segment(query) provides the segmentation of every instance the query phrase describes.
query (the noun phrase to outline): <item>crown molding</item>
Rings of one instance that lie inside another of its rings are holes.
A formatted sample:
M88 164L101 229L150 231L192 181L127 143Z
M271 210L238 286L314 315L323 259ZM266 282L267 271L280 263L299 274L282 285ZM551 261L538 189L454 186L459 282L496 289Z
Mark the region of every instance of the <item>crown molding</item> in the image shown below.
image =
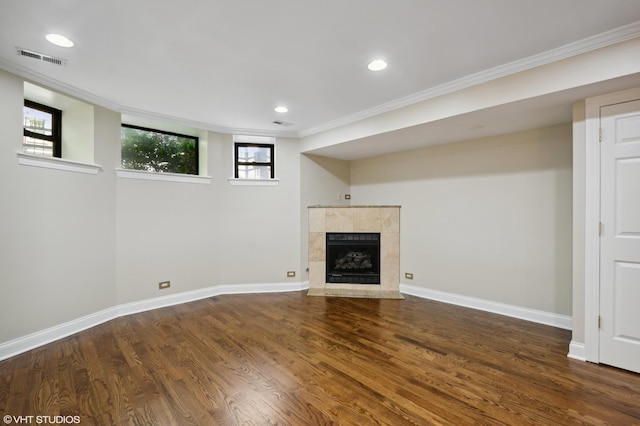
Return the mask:
M272 131L255 129L239 128L234 128L219 126L212 123L207 123L129 107L117 104L109 100L52 78L44 74L39 73L0 57L0 69L18 76L32 83L44 86L49 89L60 93L119 113L137 116L182 125L193 128L200 129L225 134L239 134L257 136L268 136L277 137L298 138L297 132L292 130L288 131Z
M396 100L309 128L298 131L274 131L227 127L160 114L120 105L109 100L34 71L0 57L0 69L22 77L30 81L79 99L124 114L128 114L169 121L200 129L226 134L239 134L301 138L326 131L421 102L524 71L632 39L640 37L640 21L639 21L535 55L495 67L436 86Z
M323 124L299 131L298 136L302 138L343 126L378 115L396 110L444 95L452 93L477 85L565 59L629 40L640 37L640 20L633 23L593 36L532 56L495 67L448 82L402 98L328 122Z
M210 131L223 134L278 137L290 137L295 138L299 136L296 131L274 131L254 129L244 128L238 128L219 126L214 124L172 116L164 114L152 112L140 109L125 107L119 107L119 112L123 114L160 121L172 123L188 127Z
M52 78L44 74L39 73L0 57L0 69L11 73L21 77L30 82L41 85L65 95L77 98L82 101L103 107L110 110L119 111L120 107L118 104L96 95Z

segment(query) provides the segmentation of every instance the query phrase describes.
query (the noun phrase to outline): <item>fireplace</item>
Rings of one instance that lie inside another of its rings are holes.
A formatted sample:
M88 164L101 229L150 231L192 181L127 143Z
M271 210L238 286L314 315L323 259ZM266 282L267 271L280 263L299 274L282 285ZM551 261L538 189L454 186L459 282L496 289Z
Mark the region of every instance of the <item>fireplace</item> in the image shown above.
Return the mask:
M380 284L380 233L352 233L330 232L326 234L326 260L327 274L326 283L373 284Z
M399 299L404 298L399 290L400 242L400 206L389 206L371 205L363 206L342 205L338 206L308 206L308 226L309 296L348 297L357 297Z

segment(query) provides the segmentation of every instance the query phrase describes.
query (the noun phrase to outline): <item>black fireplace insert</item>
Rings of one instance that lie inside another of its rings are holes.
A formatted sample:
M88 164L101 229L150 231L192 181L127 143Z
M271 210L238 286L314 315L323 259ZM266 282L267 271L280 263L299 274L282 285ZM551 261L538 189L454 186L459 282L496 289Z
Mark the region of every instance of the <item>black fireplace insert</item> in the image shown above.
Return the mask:
M326 233L326 251L327 283L375 284L380 284L380 233Z

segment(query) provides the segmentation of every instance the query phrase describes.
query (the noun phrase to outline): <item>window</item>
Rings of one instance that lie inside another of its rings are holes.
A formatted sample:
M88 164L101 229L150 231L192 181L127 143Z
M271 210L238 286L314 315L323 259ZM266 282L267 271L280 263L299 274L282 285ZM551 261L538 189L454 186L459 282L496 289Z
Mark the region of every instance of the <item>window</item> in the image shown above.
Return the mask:
M239 142L235 142L235 179L274 179L275 175L274 152L274 144Z
M62 144L61 131L62 111L54 108L31 101L25 99L23 113L23 153L49 157L54 157L61 158L62 154L61 149Z
M122 123L121 132L122 147L121 148L123 169L182 174L198 175L198 149L199 141L198 137L125 124Z

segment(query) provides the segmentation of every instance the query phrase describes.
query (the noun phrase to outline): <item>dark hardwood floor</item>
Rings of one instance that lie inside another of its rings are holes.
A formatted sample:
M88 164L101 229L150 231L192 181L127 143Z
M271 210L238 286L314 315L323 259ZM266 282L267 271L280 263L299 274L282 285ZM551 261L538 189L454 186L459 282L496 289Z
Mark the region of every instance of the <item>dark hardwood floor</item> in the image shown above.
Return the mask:
M640 425L640 375L608 367L567 359L569 331L408 296L405 300L387 300L307 297L305 292L253 295L227 295L120 318L18 356L0 362L0 414L5 421L8 416L38 416L79 416L81 425L184 425L289 424L295 425L446 424L566 425L575 424Z

